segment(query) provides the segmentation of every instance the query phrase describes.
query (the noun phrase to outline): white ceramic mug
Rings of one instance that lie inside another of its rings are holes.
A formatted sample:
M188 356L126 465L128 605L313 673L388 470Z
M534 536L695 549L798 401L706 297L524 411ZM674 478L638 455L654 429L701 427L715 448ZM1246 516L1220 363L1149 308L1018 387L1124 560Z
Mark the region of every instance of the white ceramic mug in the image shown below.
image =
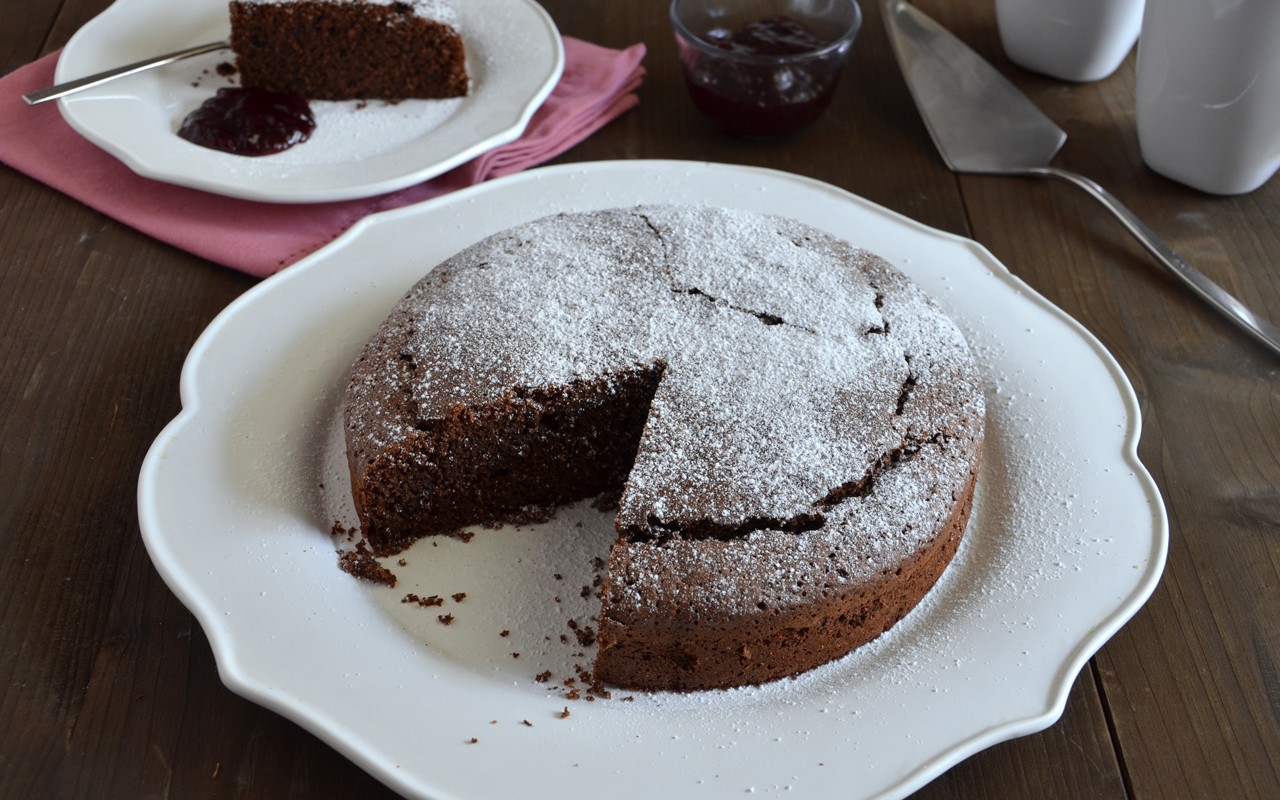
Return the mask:
M1149 0L1139 47L1136 89L1137 130L1143 160L1154 170L1170 178L1206 192L1225 195L1242 194L1258 188L1280 168L1280 3L1275 0Z
M1023 67L1052 77L1075 82L1095 81L1107 77L1119 67L1137 40L1143 17L1143 0L995 0L998 29L1004 49L1011 60Z

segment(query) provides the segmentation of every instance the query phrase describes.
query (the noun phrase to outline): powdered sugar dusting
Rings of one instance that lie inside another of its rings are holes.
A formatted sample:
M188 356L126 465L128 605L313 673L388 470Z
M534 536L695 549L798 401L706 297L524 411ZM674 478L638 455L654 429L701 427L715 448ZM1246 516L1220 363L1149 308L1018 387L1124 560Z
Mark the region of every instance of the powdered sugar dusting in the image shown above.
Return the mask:
M358 462L407 435L418 421L445 415L453 408L494 402L512 389L599 379L628 365L664 367L619 513L618 526L634 538L627 547L625 592L631 603L654 602L670 613L759 602L759 590L744 592L740 576L749 564L775 604L799 601L798 585L819 584L831 591L893 567L935 535L972 478L982 432L983 402L973 362L958 330L915 285L881 259L796 221L738 211L686 206L646 206L546 218L501 233L460 254L429 274L409 292L356 364L349 390L349 446ZM720 543L667 540L667 530L693 527L739 533ZM680 591L658 591L657 582L675 573Z
M314 100L310 102L318 126L305 146L295 147L265 159L243 159L246 163L238 166L248 173L272 174L295 167L355 163L394 153L439 128L460 111L467 97L431 100L406 100L397 102L353 100L333 101Z

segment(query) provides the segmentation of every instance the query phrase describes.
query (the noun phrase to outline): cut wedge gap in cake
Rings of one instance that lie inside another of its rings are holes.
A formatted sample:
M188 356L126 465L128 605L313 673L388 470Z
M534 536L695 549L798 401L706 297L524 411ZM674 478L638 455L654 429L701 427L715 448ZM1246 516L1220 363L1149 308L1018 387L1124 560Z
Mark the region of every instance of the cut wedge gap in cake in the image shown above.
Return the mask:
M424 536L453 534L467 526L533 522L548 519L555 509L576 501L621 493L665 365L658 362L563 386L513 388L495 402L481 405L454 405L445 415L429 418L417 415L406 440L386 449L365 466L365 476L354 500L364 522L363 533L374 554L393 555ZM405 484L415 487L412 493L402 491ZM380 481L379 473L396 477Z

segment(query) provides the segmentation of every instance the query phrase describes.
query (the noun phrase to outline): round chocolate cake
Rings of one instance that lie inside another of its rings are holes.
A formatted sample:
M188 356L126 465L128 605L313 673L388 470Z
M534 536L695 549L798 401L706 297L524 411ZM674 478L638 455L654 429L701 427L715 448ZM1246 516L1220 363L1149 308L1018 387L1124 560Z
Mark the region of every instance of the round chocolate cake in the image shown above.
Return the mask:
M533 518L566 503L609 493L620 495L616 541L607 564L598 629L597 679L626 688L690 690L751 684L792 675L839 657L894 625L931 588L955 554L969 515L983 437L984 405L977 369L960 331L916 285L882 259L798 221L734 210L687 206L642 206L549 217L491 236L436 267L409 291L363 350L352 370L346 398L346 436L354 499L364 535L375 554L394 554L423 536L455 533L465 526Z

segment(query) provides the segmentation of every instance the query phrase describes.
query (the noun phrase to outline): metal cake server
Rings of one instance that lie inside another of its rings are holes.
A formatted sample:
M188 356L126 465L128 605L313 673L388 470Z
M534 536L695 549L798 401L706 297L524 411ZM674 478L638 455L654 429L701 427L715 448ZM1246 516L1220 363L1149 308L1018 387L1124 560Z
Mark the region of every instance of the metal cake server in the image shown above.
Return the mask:
M229 42L219 41L199 45L147 59L75 80L66 82L26 94L22 97L28 104L35 105L52 100L120 78L196 56L229 48Z
M1066 133L1039 110L1018 89L969 47L905 0L881 0L886 27L902 72L933 140L949 168L960 173L1053 177L1075 184L1102 203L1149 252L1202 299L1280 356L1280 329L1250 310L1211 280L1187 263L1113 195L1087 177L1050 166L1052 159L1067 139Z

